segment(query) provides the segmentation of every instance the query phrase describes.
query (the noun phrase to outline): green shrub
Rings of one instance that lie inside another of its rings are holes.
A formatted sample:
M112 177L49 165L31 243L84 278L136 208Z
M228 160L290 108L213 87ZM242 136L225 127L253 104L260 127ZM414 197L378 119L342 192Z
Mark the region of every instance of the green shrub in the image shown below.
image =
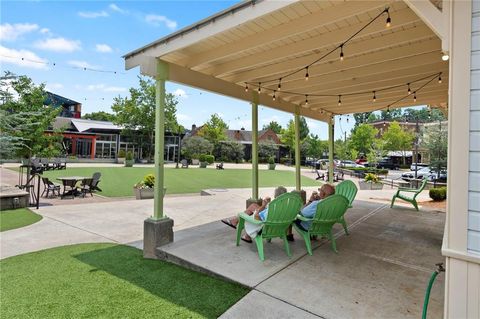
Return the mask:
M215 159L216 158L212 155L206 155L205 157L205 161L209 164L213 164Z
M130 151L129 150L126 154L126 160L133 160L133 153Z
M435 201L442 201L446 199L447 195L447 188L445 187L442 187L438 188L433 188L429 190L429 197Z
M119 149L118 156L120 158L125 158L126 155L125 150L121 149L120 151Z
M269 164L275 164L275 160L273 156L271 156L270 158L269 156L268 163Z
M146 187L153 188L155 183L155 176L153 174L149 174L144 177L144 181L143 181Z
M367 173L364 178L365 182L378 183L380 181L379 177L375 174L371 173Z
M206 156L208 155L204 154L200 154L198 157L199 161L202 162L206 162Z

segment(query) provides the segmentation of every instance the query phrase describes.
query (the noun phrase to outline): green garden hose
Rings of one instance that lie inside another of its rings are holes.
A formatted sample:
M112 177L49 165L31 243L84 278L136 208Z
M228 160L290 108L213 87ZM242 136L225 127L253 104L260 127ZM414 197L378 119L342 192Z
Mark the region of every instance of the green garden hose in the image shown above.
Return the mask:
M445 270L443 267L443 263L439 263L435 265L437 267L433 273L432 273L426 292L424 302L422 315L422 319L426 319L427 315L427 311L430 295L431 289L436 278L440 272L444 272Z

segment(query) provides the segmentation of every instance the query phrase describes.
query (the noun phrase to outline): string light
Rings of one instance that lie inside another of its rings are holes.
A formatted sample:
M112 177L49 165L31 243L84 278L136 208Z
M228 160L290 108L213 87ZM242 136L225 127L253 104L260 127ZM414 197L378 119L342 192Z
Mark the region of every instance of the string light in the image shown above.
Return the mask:
M273 95L272 98L274 102L276 99L276 90L273 91Z
M278 87L277 88L279 92L281 89L281 84L282 78L279 78Z
M349 123L349 115L347 115L346 120L347 123Z
M343 48L344 44L341 44L340 49L341 49L340 54L340 61L343 61L344 59L344 55Z
M387 111L386 112L388 117L390 114L390 110L388 106L387 108Z
M441 84L442 82L441 74L439 74L438 79L438 83Z
M339 95L338 98L338 106L341 106L342 102L341 101L341 95Z
M386 11L387 13L386 26L388 29L391 25L391 18L389 13L389 9L387 7Z
M448 61L449 59L449 55L445 53L442 55L442 60L444 61Z
M342 118L343 117L339 116L339 122L341 122Z
M376 100L376 91L373 91L373 101L375 104Z
M248 83L245 83L245 92L248 92Z
M260 95L261 91L261 82L259 82L258 85L258 92Z
M308 66L304 69L306 69L305 80L308 81L309 77L308 69L309 67Z
M305 106L308 106L308 95L305 95Z
M321 114L324 114L324 110L322 108L321 110Z
M410 83L407 83L408 89L408 95L412 94L411 93Z
M413 101L416 102L417 101L416 92L416 90L413 95Z

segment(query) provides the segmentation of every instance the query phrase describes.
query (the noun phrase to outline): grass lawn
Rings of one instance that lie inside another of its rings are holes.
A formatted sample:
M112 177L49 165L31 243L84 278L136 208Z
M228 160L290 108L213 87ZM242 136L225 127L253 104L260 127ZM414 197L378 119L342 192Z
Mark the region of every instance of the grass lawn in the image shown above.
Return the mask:
M167 189L167 194L192 193L197 193L201 190L211 188L247 188L252 186L251 170L239 169L230 169L222 170L190 168L192 169L183 169L165 168L165 186ZM130 168L124 167L91 167L87 168L68 168L67 170L55 171L48 171L43 174L53 180L57 177L64 176L91 176L95 172L101 172L102 176L99 186L103 191L101 195L113 197L133 196L133 185L142 179L147 174L155 172L153 168L137 167ZM294 172L277 170L259 170L259 183L260 187L295 186L295 177ZM320 183L312 179L306 177L302 177L302 186L319 186Z
M30 225L39 221L42 219L42 216L34 213L26 208L20 208L20 209L0 211L0 232L18 228Z
M142 251L128 246L109 244L82 244L55 248L13 257L0 261L2 300L2 308L0 318L187 318L216 318L246 294L248 289L235 284L216 279L175 265L160 261L143 259Z

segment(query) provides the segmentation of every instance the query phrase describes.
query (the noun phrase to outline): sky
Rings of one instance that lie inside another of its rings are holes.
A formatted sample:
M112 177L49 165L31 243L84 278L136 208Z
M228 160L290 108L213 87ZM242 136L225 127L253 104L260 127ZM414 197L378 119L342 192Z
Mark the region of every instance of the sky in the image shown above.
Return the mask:
M239 1L37 1L19 1L0 1L0 68L2 73L7 70L19 75L25 75L33 79L36 84L46 83L46 90L82 103L82 114L100 111L110 112L114 96L128 96L128 88L138 86L139 68L125 70L122 56L127 53L227 8ZM231 129L251 129L251 106L246 102L172 83L167 83L167 91L178 95L177 116L179 123L188 129L194 124L201 125L214 113L218 113L227 123ZM265 107L259 107L259 128L273 120L285 127L293 115ZM353 128L354 122L353 117L349 116L349 122L344 115L341 120L336 117L335 134L336 138L342 136ZM306 118L310 132L317 135L322 139L328 139L327 124Z

